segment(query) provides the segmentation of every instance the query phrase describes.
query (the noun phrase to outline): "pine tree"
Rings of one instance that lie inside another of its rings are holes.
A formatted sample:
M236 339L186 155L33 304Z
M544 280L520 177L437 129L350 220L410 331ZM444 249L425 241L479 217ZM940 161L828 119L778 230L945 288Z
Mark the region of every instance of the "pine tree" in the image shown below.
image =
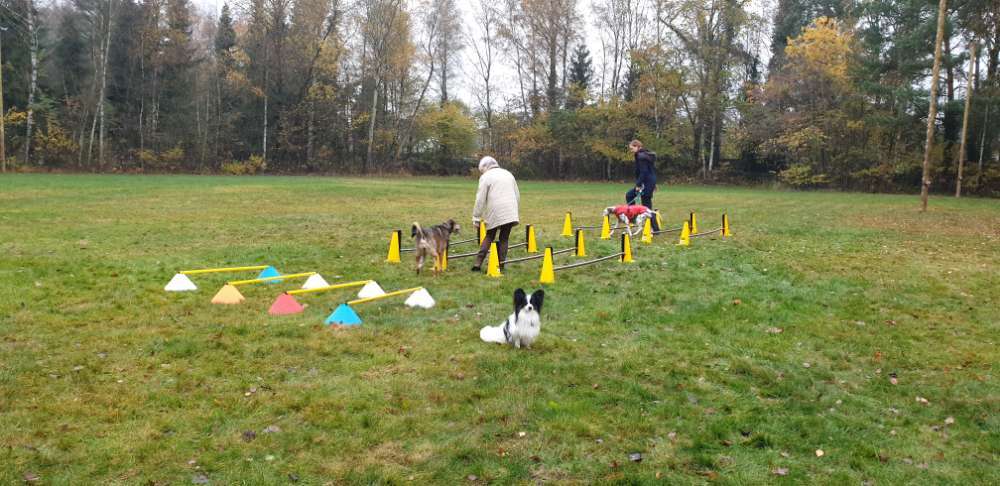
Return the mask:
M215 52L219 59L228 67L231 62L231 50L236 44L236 34L233 25L233 21L228 3L224 3L221 9L218 25L214 42Z
M593 74L592 64L589 51L585 45L582 43L577 45L572 54L570 71L569 76L569 91L566 104L568 109L576 109L583 106L586 102L587 94L591 85Z

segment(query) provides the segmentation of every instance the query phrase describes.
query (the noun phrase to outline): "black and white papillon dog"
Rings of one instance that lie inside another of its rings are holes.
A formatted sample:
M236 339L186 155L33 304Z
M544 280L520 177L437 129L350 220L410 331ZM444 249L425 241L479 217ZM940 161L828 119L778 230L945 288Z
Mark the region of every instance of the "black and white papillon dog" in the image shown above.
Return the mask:
M483 341L502 344L511 344L516 348L523 346L530 348L539 335L541 326L540 315L544 298L544 290L539 289L527 296L523 289L517 288L513 294L514 306L514 312L499 326L486 326L481 329L480 336Z

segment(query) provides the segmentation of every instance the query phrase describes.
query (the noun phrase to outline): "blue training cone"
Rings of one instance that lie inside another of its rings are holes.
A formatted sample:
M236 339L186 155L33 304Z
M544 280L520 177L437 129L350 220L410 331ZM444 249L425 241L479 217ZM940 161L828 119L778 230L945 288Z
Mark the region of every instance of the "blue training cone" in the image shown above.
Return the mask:
M269 266L261 271L257 278L277 277L281 275L273 266ZM273 284L281 282L281 279L271 280L265 283Z
M348 304L341 304L329 315L325 321L327 325L333 324L346 325L360 325L362 322L360 318L354 310Z

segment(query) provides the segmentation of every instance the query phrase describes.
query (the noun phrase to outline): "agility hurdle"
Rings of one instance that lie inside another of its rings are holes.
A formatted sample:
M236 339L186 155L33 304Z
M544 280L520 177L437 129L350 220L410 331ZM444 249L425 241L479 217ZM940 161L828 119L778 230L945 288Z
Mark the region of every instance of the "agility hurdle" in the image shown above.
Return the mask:
M255 266L229 267L188 270L184 270L176 273L164 288L165 291L174 292L197 290L197 286L190 280L189 276L213 273L230 273L262 270L258 278L277 275L277 271L268 265L257 265Z
M363 287L358 295L359 298L370 297L381 295L385 293L379 285L373 280L361 280L333 285L295 290L285 292L278 296L272 304L268 312L272 315L280 315L293 314L302 312L304 308L293 296L299 295L322 292L358 287Z
M358 305L404 294L411 294L404 303L409 307L418 307L427 309L432 308L435 304L434 300L427 290L423 287L416 287L412 288L399 290L370 297L352 300L338 306L327 318L324 323L328 325L334 324L341 325L358 325L362 324L362 320L352 307Z
M227 282L215 295L212 299L210 303L231 305L241 303L245 301L244 297L237 288L238 286L262 283L277 283L286 280L301 278L306 278L318 275L317 272L305 272L295 274L281 275L252 279L232 281Z
M452 246L475 242L481 245L485 238L486 232L485 223L480 223L478 237L455 241L450 241L446 250L446 255L441 263L435 262L436 266L440 265L442 271L447 269L447 259L466 258L478 254L478 251L459 254L454 255L450 255ZM401 263L401 253L414 252L417 248L401 248L402 230L394 230L390 236L389 248L386 260L387 263ZM508 247L510 249L522 247L526 247L529 253L534 253L538 251L534 226L530 224L525 226L525 241Z
M563 270L567 270L618 258L621 263L633 263L633 258L631 244L631 236L627 233L621 234L621 251L614 254L585 261L577 262L560 266L554 266L553 261L553 252L551 247L546 248L545 254L539 279L540 284L550 284L555 283L555 272Z

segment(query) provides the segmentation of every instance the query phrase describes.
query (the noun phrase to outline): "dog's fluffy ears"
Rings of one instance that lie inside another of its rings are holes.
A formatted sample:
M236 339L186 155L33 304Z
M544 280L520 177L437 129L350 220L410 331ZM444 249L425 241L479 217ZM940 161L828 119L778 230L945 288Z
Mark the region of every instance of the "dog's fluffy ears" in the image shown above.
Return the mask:
M522 288L517 288L513 294L514 304L514 314L517 315L521 309L529 303L529 297ZM540 289L530 294L530 304L534 307L536 311L540 312L544 301L544 290Z
M414 222L411 228L411 238L416 237L418 233L419 233L423 230L418 222Z

